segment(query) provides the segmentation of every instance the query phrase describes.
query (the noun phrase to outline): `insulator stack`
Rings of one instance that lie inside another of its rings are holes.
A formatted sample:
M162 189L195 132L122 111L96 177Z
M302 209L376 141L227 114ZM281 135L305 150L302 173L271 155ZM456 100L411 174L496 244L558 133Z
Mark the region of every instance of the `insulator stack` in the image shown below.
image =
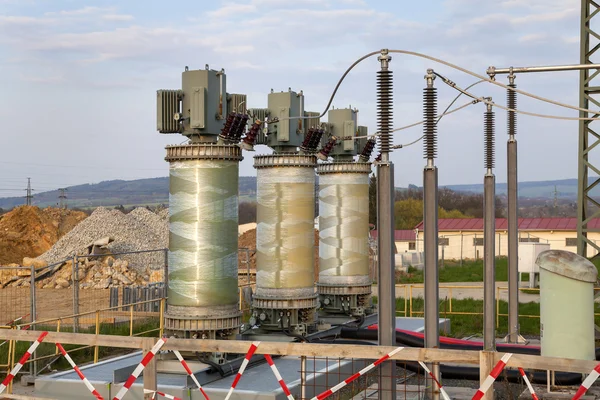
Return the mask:
M237 132L240 127L242 120L242 115L240 114L235 114L234 120L232 124L231 123L231 128L229 129L227 139L231 141L235 141L236 132Z
M256 143L257 138L260 132L262 121L261 121L257 119L250 128L248 132L246 134L242 141L245 145L244 147L248 149L253 149L253 147Z
M370 158L376 144L376 141L373 139L369 139L366 143L364 148L359 156L360 161L364 162L368 162Z
M393 73L389 70L385 69L377 72L377 90L378 96L377 100L378 108L378 130L380 135L379 146L380 151L386 153L390 151L391 140L390 135L393 118L392 100L393 84Z
M515 135L517 132L517 123L516 112L512 111L508 111L507 117L508 131L508 135ZM507 105L509 109L516 110L517 108L517 93L509 88L507 91ZM511 88L516 88L516 84L513 83L508 85Z
M328 142L321 150L317 155L318 158L324 161L327 160L328 157L331 152L337 141L337 138L333 135Z
M315 129L314 128L310 128L307 132L301 145L301 150L307 153L310 149L310 145L312 137L315 133Z
M231 130L235 120L236 115L237 114L232 112L228 114L226 121L223 127L219 136L220 137L224 139L228 139L229 133Z
M325 130L321 129L315 129L315 133L312 136L310 142L309 147L311 151L315 152L319 146L320 143Z
M424 158L430 160L437 158L437 125L436 121L437 115L437 88L431 87L426 87L423 92L423 117L424 121L423 125L424 147Z
M235 131L232 131L231 136L232 140L236 143L239 143L244 133L247 122L249 118L250 117L246 114L242 114L239 122L237 126Z
M382 156L381 151L376 157L374 161L376 162L380 162L382 158Z
M486 111L484 114L484 130L485 138L484 142L485 158L485 169L493 169L495 162L495 113L492 111Z

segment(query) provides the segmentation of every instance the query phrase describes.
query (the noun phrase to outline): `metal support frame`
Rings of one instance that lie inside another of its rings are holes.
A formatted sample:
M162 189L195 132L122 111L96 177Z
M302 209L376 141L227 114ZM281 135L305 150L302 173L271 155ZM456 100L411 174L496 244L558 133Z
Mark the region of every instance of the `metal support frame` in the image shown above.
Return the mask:
M587 120L579 120L578 168L577 234L577 253L583 257L587 256L588 244L600 252L600 246L587 238L588 232L600 232L600 228L591 228L587 225L592 219L600 216L600 203L590 196L590 191L600 183L600 178L596 178L590 182L588 173L590 169L598 176L600 176L600 166L594 166L589 159L589 154L600 142L600 132L597 132L596 126L598 122ZM580 63L592 65L591 59L600 47L600 43L591 48L591 38L600 35L593 30L591 21L600 11L600 5L594 0L581 0ZM600 73L599 65L594 64L594 71L590 72L590 69L581 69L580 74L579 101L580 107L588 109L590 103L600 108L600 101L597 97L600 92L600 87L594 86L592 82ZM599 208L590 215L589 209L590 204ZM589 113L580 112L580 117L589 117ZM593 117L598 117L600 114L594 114Z
M495 281L495 177L493 173L494 159L494 118L491 104L488 104L484 119L485 145L485 154L484 158L485 162L486 172L484 179L484 333L484 351L495 351L496 316Z
M379 88L379 108L378 113L380 129L381 160L377 165L377 197L378 255L378 312L379 318L378 345L396 346L395 323L395 259L394 232L395 228L394 217L394 171L393 164L389 158L389 142L392 104L388 104L391 94L391 88L383 86L392 83L381 78L387 72L391 58L386 51L382 49L382 54L378 59L381 64ZM396 400L396 366L394 361L385 361L381 366L379 380L379 400Z

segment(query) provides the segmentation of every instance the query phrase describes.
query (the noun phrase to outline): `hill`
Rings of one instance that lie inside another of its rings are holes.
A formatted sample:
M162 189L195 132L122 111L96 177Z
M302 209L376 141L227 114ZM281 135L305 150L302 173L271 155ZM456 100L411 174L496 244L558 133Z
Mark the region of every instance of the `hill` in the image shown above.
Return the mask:
M122 205L126 207L144 205L151 205L168 204L168 177L155 178L124 181L126 180L116 180L106 181L95 184L87 184L67 187L67 200L69 208L92 208L100 206L117 206ZM519 182L519 197L533 199L552 199L556 188L558 198L569 200L574 200L577 196L577 179L572 179L524 182ZM256 177L242 176L239 180L240 201L255 201L256 195ZM57 190L34 194L33 204L42 207L57 206L59 193ZM483 193L483 184L462 184L441 186L452 190L462 192ZM9 198L0 198L0 208L9 209L24 203L24 197L11 197ZM506 183L498 183L496 187L496 193L501 196L505 194L507 190ZM592 195L600 198L600 185L592 190ZM407 188L395 188L401 192ZM409 186L417 189L415 185ZM591 182L595 178L589 178Z

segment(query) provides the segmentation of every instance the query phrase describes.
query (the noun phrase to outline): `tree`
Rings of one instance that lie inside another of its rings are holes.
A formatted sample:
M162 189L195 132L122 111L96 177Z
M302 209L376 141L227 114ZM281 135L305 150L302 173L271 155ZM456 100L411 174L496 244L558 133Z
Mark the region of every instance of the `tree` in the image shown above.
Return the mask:
M394 205L395 223L395 229L407 230L414 229L423 219L423 201L418 199L408 198L404 200L396 201ZM470 218L458 210L452 210L448 211L438 206L438 218Z
M252 222L256 222L257 212L257 202L240 202L239 205L238 210L239 224L244 224Z

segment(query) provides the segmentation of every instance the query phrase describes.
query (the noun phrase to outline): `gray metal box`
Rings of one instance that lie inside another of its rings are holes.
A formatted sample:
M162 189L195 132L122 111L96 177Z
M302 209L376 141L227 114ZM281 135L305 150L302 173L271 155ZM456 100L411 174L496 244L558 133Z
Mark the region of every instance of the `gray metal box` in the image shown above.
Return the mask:
M224 117L228 114L227 106L226 77L224 72L220 71L204 69L205 70L187 70L182 73L182 87L183 91L182 108L183 134L187 136L192 135L218 135L224 124Z
M281 150L286 148L290 151L295 148L300 146L304 135L304 119L287 119L285 118L304 116L304 97L302 93L297 93L293 91L288 92L270 93L268 96L268 103L269 119L279 118L280 122L270 123L268 129L267 145L272 148Z
M357 122L357 112L355 109L346 108L342 109L333 109L328 112L328 118L327 129L328 135L322 139L326 142L331 136L335 136L338 139L336 145L330 154L333 157L341 155L348 156L353 156L357 154L358 148L358 144L354 138L357 134L358 129Z

